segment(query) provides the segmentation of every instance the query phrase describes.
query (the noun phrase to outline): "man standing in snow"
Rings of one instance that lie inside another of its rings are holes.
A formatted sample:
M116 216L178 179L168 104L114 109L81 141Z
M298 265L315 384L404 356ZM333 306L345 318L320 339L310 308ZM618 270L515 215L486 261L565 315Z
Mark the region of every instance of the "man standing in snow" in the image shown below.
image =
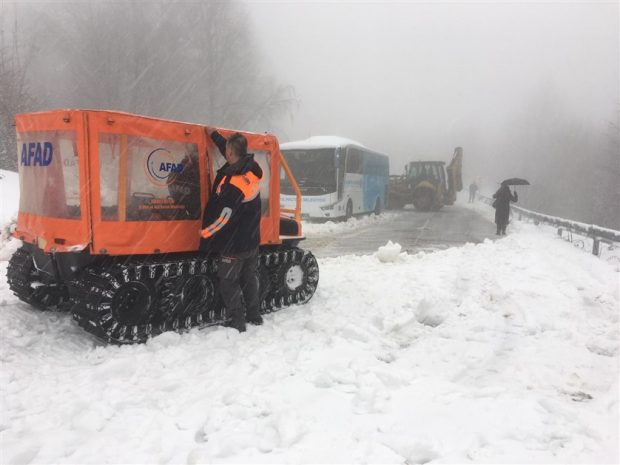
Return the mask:
M510 202L518 202L518 197L517 192L511 193L509 186L503 182L500 188L493 196L494 199L493 206L496 210L495 215L495 222L497 226L497 230L496 235L506 235L506 227L509 222L510 208Z
M469 187L469 203L473 203L475 200L475 195L478 189L478 187L475 181L472 181L472 182Z
M259 298L257 273L258 261L258 249L260 242L260 223L261 213L260 182L263 172L252 154L247 154L247 140L242 134L236 133L226 139L214 129L208 127L207 132L220 151L225 156L227 163L218 170L204 214L200 250L218 253L218 273L221 293L226 309L226 316L230 326L241 332L246 331L246 322L259 325L263 322L259 309Z

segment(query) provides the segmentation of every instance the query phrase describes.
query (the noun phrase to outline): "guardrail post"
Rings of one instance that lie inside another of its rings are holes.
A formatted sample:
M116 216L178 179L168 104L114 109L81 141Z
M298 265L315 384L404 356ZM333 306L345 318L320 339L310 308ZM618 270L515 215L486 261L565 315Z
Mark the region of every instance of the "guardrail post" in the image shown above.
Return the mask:
M599 238L595 237L593 237L593 246L592 253L597 256L600 254L600 242Z

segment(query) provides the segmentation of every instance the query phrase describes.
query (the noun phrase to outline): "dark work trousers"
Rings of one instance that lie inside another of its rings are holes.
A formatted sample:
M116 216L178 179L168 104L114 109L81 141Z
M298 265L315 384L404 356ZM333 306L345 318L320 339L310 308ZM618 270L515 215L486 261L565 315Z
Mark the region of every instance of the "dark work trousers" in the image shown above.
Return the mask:
M257 273L258 265L258 248L251 251L233 255L222 255L219 260L218 275L220 282L220 290L226 309L227 318L232 318L232 326L238 329L245 328L245 319L257 318L260 313L259 306L258 277Z

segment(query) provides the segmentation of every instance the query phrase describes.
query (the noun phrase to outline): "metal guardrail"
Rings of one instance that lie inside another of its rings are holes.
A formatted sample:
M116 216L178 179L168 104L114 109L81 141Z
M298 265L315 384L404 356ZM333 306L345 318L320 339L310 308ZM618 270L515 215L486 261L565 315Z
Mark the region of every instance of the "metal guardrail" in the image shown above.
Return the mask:
M620 231L561 218L548 215L537 212L520 207L511 205L511 211L518 213L520 221L524 217L531 219L537 224L542 223L548 224L558 228L558 235L563 237L565 231L570 234L572 242L572 232L592 239L593 243L592 250L593 254L599 256L601 243L607 244L610 248L614 248L614 243L620 242ZM493 204L493 199L478 193L478 199L489 205Z

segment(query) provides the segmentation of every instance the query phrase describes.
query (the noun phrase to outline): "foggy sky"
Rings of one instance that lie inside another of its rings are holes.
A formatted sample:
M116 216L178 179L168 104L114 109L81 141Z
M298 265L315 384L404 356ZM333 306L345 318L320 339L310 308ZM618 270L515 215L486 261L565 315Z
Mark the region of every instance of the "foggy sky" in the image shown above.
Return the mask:
M463 145L466 157L465 174L480 177L480 171L499 156L503 133L509 130L512 119L526 111L532 100L543 93L552 92L562 103L566 111L587 124L603 124L611 119L619 101L618 2L319 2L282 2L246 1L246 5L256 26L255 34L274 74L282 81L295 85L300 104L294 119L284 123L283 141L323 134L334 134L352 138L392 156L392 173L399 173L408 158L448 160L455 146Z
M392 174L400 174L406 161L423 159L449 161L456 145L464 148L464 185L476 177L488 191L495 188L500 180L509 177L526 177L534 184L524 192L521 203L528 205L528 195L532 194L531 208L545 208L546 213L573 215L575 185L587 170L591 175L580 188L581 212L573 216L582 219L593 203L619 203L602 197L620 192L612 187L620 184L620 153L614 159L606 132L611 121L618 125L620 107L619 34L619 7L617 1L566 2L508 1L367 2L359 1L240 1L247 14L263 73L278 83L294 86L299 103L291 118L273 122L273 127L239 128L274 132L283 143L316 135L337 135L351 138L390 156ZM61 0L29 1L0 0L0 7L29 4L38 8L24 8L22 20L27 38L32 25L31 9L45 13L36 25L46 31L30 80L46 85L50 74L75 73L72 62L53 63L59 35L47 21L70 11L72 2ZM60 88L49 89L49 106L64 108L71 90L61 88L66 79L52 80ZM153 37L162 40L178 39L179 48L193 31L192 27ZM567 181L556 189L535 191L555 178ZM202 85L198 77L190 76L178 85ZM200 2L176 1L180 11L195 6ZM193 100L187 99L187 111L192 114ZM153 3L135 0L147 10ZM600 219L586 217L585 221L608 221L604 216ZM217 121L195 121L214 125ZM590 187L597 182L600 192ZM574 140L569 136L582 130ZM188 118L179 110L179 119ZM107 0L122 5L123 1Z

